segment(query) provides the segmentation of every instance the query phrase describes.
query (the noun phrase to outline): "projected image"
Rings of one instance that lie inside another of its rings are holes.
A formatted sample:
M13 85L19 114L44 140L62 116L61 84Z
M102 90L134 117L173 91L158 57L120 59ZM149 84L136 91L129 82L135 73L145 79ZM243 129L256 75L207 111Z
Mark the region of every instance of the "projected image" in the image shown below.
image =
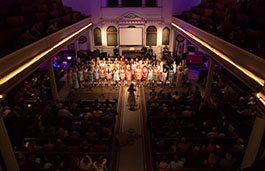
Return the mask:
M119 33L120 41L120 45L128 46L132 46L141 45L143 44L143 38L142 40L143 35L143 31L142 28L120 28L119 31L120 35Z

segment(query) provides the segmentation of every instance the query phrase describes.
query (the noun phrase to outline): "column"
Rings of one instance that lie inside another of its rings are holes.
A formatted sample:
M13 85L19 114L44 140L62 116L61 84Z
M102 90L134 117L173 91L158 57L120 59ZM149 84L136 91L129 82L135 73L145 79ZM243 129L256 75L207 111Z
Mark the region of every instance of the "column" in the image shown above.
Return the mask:
M146 0L142 0L142 7L146 7Z
M183 43L182 59L182 68L185 68L186 64L186 60L188 53L188 47L189 43L187 39L185 39Z
M121 7L122 7L122 0L118 0L118 6Z
M79 43L79 39L77 39L77 41L76 39L74 43L75 51L75 57L78 58L78 51L80 50Z
M57 89L56 81L55 77L54 72L52 61L52 59L49 59L47 63L48 67L48 72L50 80L50 83L52 95L53 104L56 104L57 102L58 99L59 101L59 97Z
M205 91L204 101L207 102L209 101L211 93L213 79L214 69L215 63L212 57L210 57L210 61L209 61L210 63L208 69L207 81Z
M0 146L1 156L2 156L7 170L14 171L19 171L19 168L17 163L16 158L13 151L11 143L9 139L8 133L5 126L3 119L1 116L2 110L2 109L0 104L0 136L1 134Z
M170 46L169 50L172 52L172 56L176 51L176 37L175 30L171 29L171 31L170 38L171 36L170 41L170 45L169 48Z
M257 112L256 117L251 133L248 143L241 166L241 169L244 169L251 166L256 159L256 158L259 148L264 132L265 128L265 106L259 102L258 106L257 107Z
M183 49L183 53L188 53L188 49L189 43L187 39L185 39L183 43L183 47L184 45Z

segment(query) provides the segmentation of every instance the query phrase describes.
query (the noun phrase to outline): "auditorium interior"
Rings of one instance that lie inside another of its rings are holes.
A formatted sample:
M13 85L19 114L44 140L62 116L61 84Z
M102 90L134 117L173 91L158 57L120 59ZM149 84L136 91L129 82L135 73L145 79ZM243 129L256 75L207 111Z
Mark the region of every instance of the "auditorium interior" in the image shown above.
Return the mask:
M236 171L265 171L265 0L0 0L0 162L0 171L38 171L42 170L61 171Z

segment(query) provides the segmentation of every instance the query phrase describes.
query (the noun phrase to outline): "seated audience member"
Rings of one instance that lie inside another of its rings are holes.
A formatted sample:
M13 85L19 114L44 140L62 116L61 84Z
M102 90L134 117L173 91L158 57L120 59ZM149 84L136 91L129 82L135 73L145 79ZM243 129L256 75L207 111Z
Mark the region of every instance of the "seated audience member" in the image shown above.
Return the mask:
M156 100L157 98L157 91L156 93L155 89L152 89L152 90L149 95L149 100L152 101Z
M175 101L179 100L180 97L178 91L175 91L173 97L172 95L172 99L177 100Z
M72 113L63 106L58 112L58 116L61 117L69 117L73 116Z
M82 141L82 143L80 145L81 150L84 151L89 151L90 150L90 146L92 146L87 142L89 141L86 140Z
M165 114L167 114L168 109L167 108L166 104L162 104L162 112Z
M104 108L112 108L112 104L111 104L109 99L106 99L104 104L103 105Z
M11 111L9 107L7 106L5 106L3 111L2 114L3 117L7 117L9 114L10 112L11 114Z
M240 138L239 139L238 137L237 142L233 147L233 150L240 152L243 152L245 148L244 147L244 140Z
M187 152L190 148L190 144L186 142L186 138L184 137L181 138L181 144L180 142L177 146L177 151L181 153L183 153Z
M200 100L201 98L201 94L199 89L200 88L196 86L194 93L194 100Z
M97 144L94 145L91 149L92 151L97 152L106 152L108 150L108 146L102 143L97 143ZM100 142L100 140L98 141Z
M79 165L79 160L76 158L72 156L69 155L64 157L64 161L62 162L62 166L63 170L75 170Z
M187 117L191 117L193 113L193 111L191 111L191 107L189 106L184 107L187 108L182 112L182 116Z
M212 127L212 131L207 134L208 137L217 137L218 135L217 131L217 127L213 126L215 127Z
M94 108L98 107L102 107L100 106L103 104L99 103L98 99L94 100L94 102L92 104L93 109Z
M87 155L83 157L80 162L80 169L85 170L91 170L93 165L93 164L92 160L90 156Z
M164 156L161 160L159 164L159 168L162 169L166 169L170 168L170 166L167 162L167 158Z
M106 158L103 158L103 156L100 156L93 164L93 168L97 170L95 171L105 171L103 170L107 169L107 168L106 164L107 160Z
M174 152L178 151L177 150L177 143L178 142L174 141L171 147L171 150Z
M216 152L217 148L216 150L216 144L215 146L214 140L211 139L209 144L206 148L207 151L212 152Z
M57 139L55 144L55 148L57 151L61 151L65 150L66 146L67 145L63 144L61 139Z
M218 160L218 155L217 157L214 153L210 153L208 158L207 161L204 162L205 165L212 168L213 167L215 167Z
M224 158L221 159L219 163L220 167L224 169L232 169L236 161L232 156L230 153L226 153Z
M93 117L93 116L90 112L87 112L80 114L80 117L84 119L84 120L88 120L88 119Z
M184 162L180 160L179 159L177 155L175 155L174 158L174 160L170 162L170 167L168 168L175 169L179 169L184 167Z
M99 118L103 116L103 112L101 111L99 106L96 106L95 110L93 111L93 115L95 118Z
M243 115L248 116L252 114L252 109L248 108L250 107L245 106L244 105L242 110L237 110L237 112L239 115Z
M180 100L187 100L186 93L182 93L179 99Z

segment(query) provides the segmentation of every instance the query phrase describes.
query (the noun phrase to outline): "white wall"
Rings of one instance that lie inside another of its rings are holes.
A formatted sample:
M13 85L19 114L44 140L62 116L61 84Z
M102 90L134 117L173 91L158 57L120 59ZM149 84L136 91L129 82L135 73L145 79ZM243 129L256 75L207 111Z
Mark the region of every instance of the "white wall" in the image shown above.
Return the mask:
M101 30L102 34L102 46L95 47L94 45L93 30L89 32L90 46L89 44L91 50L98 49L102 52L106 52L112 55L114 47L107 46L107 42L106 31L107 27L111 25L116 27L118 30L118 20L124 15L129 12L135 13L137 15L143 18L147 21L143 26L143 38L144 46L146 43L146 28L150 25L156 26L157 30L157 46L153 47L155 53L159 56L163 47L162 44L162 29L166 26L171 27L172 15L178 15L185 11L190 10L194 6L200 5L201 0L157 0L158 8L110 8L106 7L107 5L107 0L62 0L64 5L72 7L76 11L80 11L83 15L91 16L91 20L93 23L92 29L98 26ZM169 48L171 51L175 49L175 35L173 30L171 30L170 35L170 43ZM122 47L123 50L128 49L127 47ZM142 47L138 47L135 49L139 49ZM85 49L88 47L82 47Z

